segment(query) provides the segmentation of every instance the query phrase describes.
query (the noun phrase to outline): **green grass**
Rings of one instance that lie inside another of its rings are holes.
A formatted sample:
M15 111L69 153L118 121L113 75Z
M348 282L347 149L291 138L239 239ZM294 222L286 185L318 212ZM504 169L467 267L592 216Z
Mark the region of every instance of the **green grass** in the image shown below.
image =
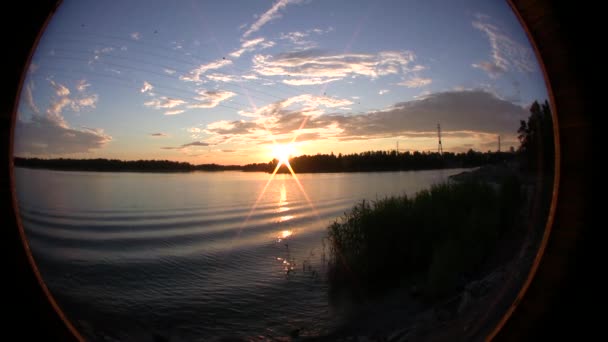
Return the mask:
M515 177L506 177L498 187L475 181L439 184L418 193L413 197L402 196L386 198L375 202L364 201L357 204L347 213L328 227L329 254L328 277L332 294L345 289L357 296L369 296L398 287L416 285L428 299L441 298L463 285L463 281L475 274L494 249L502 233L511 226L518 213L522 197L521 185Z

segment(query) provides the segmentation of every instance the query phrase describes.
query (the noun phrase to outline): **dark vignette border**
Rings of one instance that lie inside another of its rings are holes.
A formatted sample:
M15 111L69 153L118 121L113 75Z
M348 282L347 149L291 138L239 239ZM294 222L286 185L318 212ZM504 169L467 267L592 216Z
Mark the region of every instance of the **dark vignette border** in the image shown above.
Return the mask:
M583 56L591 47L584 47L585 27L583 21L592 9L570 3L545 0L509 0L510 4L516 11L544 64L548 84L552 92L551 100L558 124L559 150L557 186L559 197L552 207L555 214L542 259L537 258L536 274L524 287L513 306L490 336L499 341L524 340L537 340L543 338L575 336L590 336L591 322L585 314L585 308L590 306L597 293L587 286L592 282L590 270L593 258L590 246L591 168L591 105L583 99L589 95L585 92ZM2 13L0 37L4 48L3 83L0 99L0 211L3 248L9 255L1 261L11 270L4 278L6 285L3 294L6 305L2 307L9 320L2 325L8 328L0 333L8 337L17 334L23 339L38 339L64 341L76 340L80 337L69 322L65 321L54 301L50 301L45 286L38 281L37 271L30 266L30 257L23 242L14 205L11 150L15 106L22 79L22 72L29 62L30 53L49 17L55 10L59 2L52 0L8 2Z

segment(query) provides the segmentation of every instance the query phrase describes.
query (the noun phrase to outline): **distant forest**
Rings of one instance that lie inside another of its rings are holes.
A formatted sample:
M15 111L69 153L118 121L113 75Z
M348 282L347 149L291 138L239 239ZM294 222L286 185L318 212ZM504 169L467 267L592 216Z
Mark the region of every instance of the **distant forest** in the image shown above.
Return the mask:
M466 168L509 161L516 157L516 152L478 152L470 150L465 153L408 152L386 151L372 151L360 153L341 155L327 154L305 155L290 158L290 164L297 173L336 172L361 172L423 170L449 168ZM180 172L203 171L229 171L233 170L247 171L273 172L279 161L275 159L267 163L256 163L244 165L193 164L166 160L149 160L123 161L115 159L47 159L14 157L14 166L32 168L73 171L142 172ZM290 171L283 165L278 172L285 173Z

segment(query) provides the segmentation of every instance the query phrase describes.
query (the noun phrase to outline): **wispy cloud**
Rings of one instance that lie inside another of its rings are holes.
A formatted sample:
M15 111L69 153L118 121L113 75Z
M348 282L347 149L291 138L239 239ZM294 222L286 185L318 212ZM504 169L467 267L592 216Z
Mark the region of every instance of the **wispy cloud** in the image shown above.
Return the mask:
M145 93L154 89L154 87L149 82L145 81L144 80L142 88L140 90L141 93Z
M335 81L341 80L341 78L333 78L312 77L308 78L285 79L284 78L283 83L290 85L300 86L305 85L315 85L329 83Z
M172 45L172 49L175 50L179 50L183 49L183 42L173 41L170 44Z
M165 73L170 74L168 75L172 75L176 73L176 70L166 68L164 69L163 69Z
M79 112L83 109L91 108L95 108L98 101L98 94L86 94L82 92L74 96L66 86L56 82L53 80L49 80L50 83L55 92L56 97L51 100L46 111L47 115L57 118L60 118L62 113L65 108L69 108L75 112ZM77 85L77 89L82 88L83 84L79 82Z
M232 97L237 94L233 92L220 90L199 90L198 93L200 95L194 98L200 102L189 105L189 108L213 108L220 104L223 101Z
M86 108L95 108L98 101L98 95L96 94L86 96L77 98L71 100L70 105L72 110L78 113L81 109Z
M70 94L70 90L67 87L52 80L49 80L52 86L55 90L57 96L67 96Z
M186 101L176 98L172 98L164 96L149 101L144 103L145 106L152 107L156 109L167 109L176 107L186 103Z
M51 101L49 106L47 109L47 114L57 116L61 114L63 110L66 106L70 105L71 101L68 97L61 97L59 98Z
M186 74L180 76L180 80L194 82L198 82L198 83L202 82L201 75L210 70L218 69L228 65L232 64L232 61L225 59L221 59L206 64L202 64L198 67L192 70Z
M351 105L353 102L347 99L342 99L325 96L319 96L308 94L303 94L263 106L252 112L244 110L239 111L239 114L243 116L257 118L270 118L275 117L281 113L298 112L304 115L315 116L324 114L326 108L336 108Z
M472 66L483 70L492 78L497 78L508 71L514 69L520 72L531 72L535 71L534 56L530 48L524 46L516 42L497 26L489 22L490 17L482 14L476 14L476 20L472 22L473 27L485 33L489 40L491 49L490 61L482 61L477 63L473 63Z
M284 76L283 82L288 84L297 85L322 84L343 79L350 76L364 76L374 79L382 76L393 75L405 75L415 70L420 70L419 66L413 64L415 56L411 51L384 51L374 54L353 53L332 55L316 50L303 51L281 54L277 56L263 55L256 55L253 59L253 70L261 75L270 76Z
M100 59L102 55L107 54L113 51L114 51L114 47L104 47L106 48L96 49L94 50L92 59L89 60L89 64L92 64Z
M263 49L272 47L276 44L272 41L267 41L262 37L243 41L240 49L234 51L229 54L230 56L236 58L240 57L244 53L253 51L257 48Z
M432 83L432 79L428 78L414 77L396 84L398 85L405 86L409 88L417 88L422 87L428 85Z
M204 147L209 146L209 144L204 142L198 141L194 141L196 142L189 143L174 147L161 147L161 149L170 150L181 150L185 149L189 147Z
M135 40L140 40L142 35L140 35L142 34L138 32L134 32L130 34L130 37Z
M77 81L76 87L75 87L78 92L82 92L86 91L86 89L92 84L90 84L84 79Z
M234 82L243 81L237 76L230 75L218 73L212 73L214 74L209 74L205 76L208 79L212 81L219 82Z
M34 84L31 80L26 86L24 96L25 96L25 100L28 106L34 113L39 114L40 110L39 109L35 103L33 96L33 92Z
M263 26L272 20L281 17L280 10L286 7L290 4L295 4L301 2L301 0L279 0L274 3L272 7L264 13L259 16L258 18L243 35L244 38L248 37L251 34L259 30Z
M391 91L387 89L382 89L378 91L379 96L380 95L383 95Z
M175 115L180 114L186 111L182 109L176 109L174 110L169 110L164 112L164 115Z
M150 133L149 135L153 137L165 137L169 136L165 133L159 132L155 133Z
M294 45L295 50L304 50L314 48L318 45L316 42L306 39L312 34L321 35L333 31L333 27L329 27L325 30L318 28L311 29L304 31L294 31L286 33L280 33L279 39L288 41Z

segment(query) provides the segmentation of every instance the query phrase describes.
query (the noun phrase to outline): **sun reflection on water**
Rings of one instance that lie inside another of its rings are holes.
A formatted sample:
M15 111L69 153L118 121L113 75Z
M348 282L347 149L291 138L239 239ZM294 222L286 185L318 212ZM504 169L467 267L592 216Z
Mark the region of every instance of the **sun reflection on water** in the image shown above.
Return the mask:
M279 238L286 238L292 235L292 231L290 230L283 230L280 234Z

